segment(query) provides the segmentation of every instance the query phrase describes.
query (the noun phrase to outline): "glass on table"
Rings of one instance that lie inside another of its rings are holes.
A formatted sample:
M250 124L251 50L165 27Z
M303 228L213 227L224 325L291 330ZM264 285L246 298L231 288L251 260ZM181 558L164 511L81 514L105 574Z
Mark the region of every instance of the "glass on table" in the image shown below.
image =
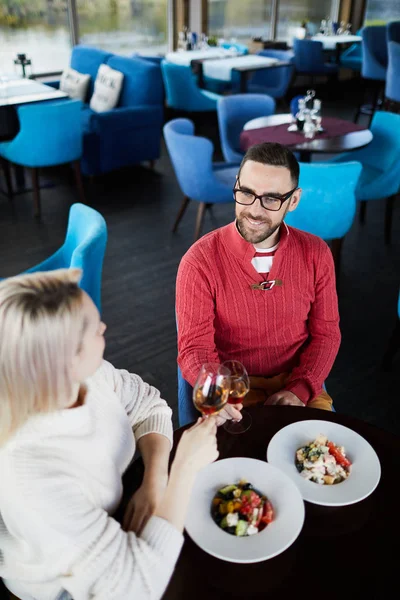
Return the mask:
M228 403L232 405L240 404L250 389L250 380L246 369L242 363L236 360L230 360L223 363L223 367L227 368L230 372L230 387ZM242 411L242 419L239 421L229 420L225 422L224 429L230 433L237 434L243 433L250 428L252 421L250 414L246 411Z
M195 406L204 416L216 414L222 410L228 401L230 389L230 373L229 369L217 363L206 363L202 365L193 390L193 401Z

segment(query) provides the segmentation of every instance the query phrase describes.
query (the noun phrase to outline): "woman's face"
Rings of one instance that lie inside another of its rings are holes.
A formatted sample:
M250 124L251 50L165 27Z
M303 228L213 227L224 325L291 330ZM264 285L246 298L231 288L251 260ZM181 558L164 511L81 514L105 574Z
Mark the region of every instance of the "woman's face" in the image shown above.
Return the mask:
M104 333L106 329L106 325L101 321L99 313L95 305L86 292L83 292L82 308L85 317L86 325L80 348L74 359L72 370L72 376L75 383L81 383L94 374L101 364L105 347Z

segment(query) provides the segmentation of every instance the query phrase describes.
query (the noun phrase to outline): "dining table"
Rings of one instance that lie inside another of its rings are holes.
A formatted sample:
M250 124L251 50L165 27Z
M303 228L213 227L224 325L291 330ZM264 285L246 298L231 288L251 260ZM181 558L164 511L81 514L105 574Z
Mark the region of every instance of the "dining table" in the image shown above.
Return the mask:
M371 131L363 126L341 119L329 117L322 117L322 126L324 130L322 133L316 133L312 139L305 138L304 133L287 131L293 120L292 114L279 114L253 119L245 123L240 138L240 144L243 152L247 151L249 147L262 142L276 142L287 146L294 152L299 153L300 162L310 162L313 154L338 154L355 150L365 147L372 141L373 135Z
M219 600L231 598L253 599L290 598L301 600L316 597L326 600L353 598L359 600L382 599L392 595L397 587L397 568L399 557L397 546L400 532L399 505L396 478L400 471L400 437L372 425L359 418L340 413L293 406L257 406L246 408L252 417L252 426L247 432L237 435L229 433L220 426L217 435L219 454L218 460L234 457L246 457L265 461L268 445L273 436L284 427L302 420L322 420L337 423L351 429L363 437L374 449L381 464L381 479L374 491L362 501L347 506L331 507L305 502L305 519L301 532L292 545L280 554L266 561L249 564L239 564L218 559L205 552L185 533L183 547L168 586L162 600ZM142 459L138 457L125 474L123 479L126 502L141 483L144 470ZM175 431L171 462L177 445L188 425Z
M362 36L358 35L348 34L330 35L326 35L319 33L310 38L314 41L318 41L322 43L324 51L335 51L336 64L340 64L340 57L343 50L353 44L362 44Z

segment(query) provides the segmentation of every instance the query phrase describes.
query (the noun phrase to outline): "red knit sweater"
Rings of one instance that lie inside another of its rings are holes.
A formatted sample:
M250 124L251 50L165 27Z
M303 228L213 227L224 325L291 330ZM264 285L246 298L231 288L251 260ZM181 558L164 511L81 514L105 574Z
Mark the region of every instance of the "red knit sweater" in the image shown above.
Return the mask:
M193 245L183 257L178 270L176 296L176 307L178 327L178 361L184 378L193 386L203 363L233 359L241 361L252 376L271 376L284 372L292 372L285 387L306 403L320 392L337 354L340 343L339 319L333 260L328 246L320 238L285 225L281 226L280 241L268 279L278 281L269 291L252 288L252 284L259 284L264 280L251 264L255 251L254 246L244 240L237 230L235 222L206 235Z

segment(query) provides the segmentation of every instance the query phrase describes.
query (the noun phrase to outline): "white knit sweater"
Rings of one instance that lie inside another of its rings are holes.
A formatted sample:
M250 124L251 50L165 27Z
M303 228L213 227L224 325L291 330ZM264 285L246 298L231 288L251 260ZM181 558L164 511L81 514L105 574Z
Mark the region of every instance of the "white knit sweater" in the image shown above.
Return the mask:
M169 522L157 517L151 517L140 538L131 532L125 533L111 515L119 504L122 493L121 476L133 458L136 442L147 433L157 432L172 440L171 411L156 389L147 384L138 376L115 368L106 361L87 383L88 389L84 405L76 408L31 417L0 450L0 575L16 595L41 600L54 600L63 588L76 600L138 600L157 599L162 596L171 575L183 542L183 537Z

